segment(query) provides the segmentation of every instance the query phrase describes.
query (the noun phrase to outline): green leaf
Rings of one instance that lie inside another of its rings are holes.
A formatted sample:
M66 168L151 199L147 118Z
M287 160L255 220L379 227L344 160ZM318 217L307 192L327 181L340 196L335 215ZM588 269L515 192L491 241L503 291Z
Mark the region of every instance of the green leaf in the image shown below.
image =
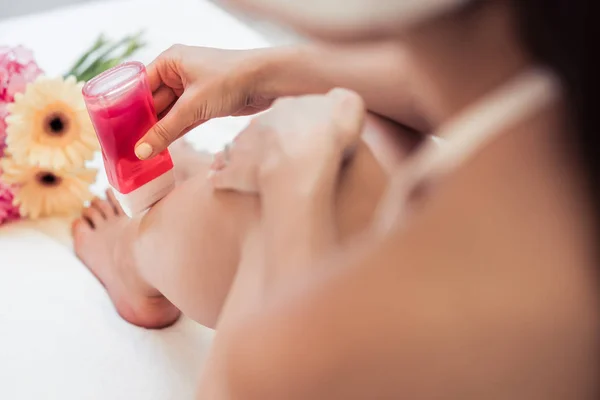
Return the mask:
M85 73L80 76L80 81L86 81L107 70L121 63L123 58L118 57L112 59L104 60L96 64L94 68L88 69Z
M103 72L123 62L134 54L140 49L146 45L141 39L143 32L127 36L116 42L108 41L101 35L91 48L82 56L65 76L74 75L78 81L86 81Z
M102 33L96 40L92 47L81 56L69 70L65 75L65 77L71 75L75 75L77 70L90 56L93 53L105 45L107 41Z

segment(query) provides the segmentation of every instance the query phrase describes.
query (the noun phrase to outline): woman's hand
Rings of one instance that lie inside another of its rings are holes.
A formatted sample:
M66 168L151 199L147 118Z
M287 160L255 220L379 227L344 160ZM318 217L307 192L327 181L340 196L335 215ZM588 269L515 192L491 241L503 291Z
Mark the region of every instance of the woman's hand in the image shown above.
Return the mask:
M163 151L175 140L205 121L212 118L233 115L249 115L267 109L278 97L325 93L337 86L351 88L360 93L370 110L419 131L428 131L428 125L424 123L424 116L415 111L415 103L419 103L407 84L406 68L397 68L404 64L405 52L397 46L349 47L294 46L251 50L225 50L177 45L163 53L147 67L149 80L159 121L136 145L136 155L141 159L147 159Z
M262 77L267 76L265 71L272 60L273 50L269 49L247 50L225 50L175 45L163 53L150 64L147 69L150 87L153 93L154 105L160 121L137 143L135 153L141 159L146 159L163 151L174 141L195 127L212 118L234 115L250 115L268 108L274 99L265 97L261 91Z
M283 98L276 101L271 111L255 118L247 128L239 134L232 144L216 155L210 177L215 188L235 190L245 192L263 192L273 188L278 188L287 193L312 195L318 187L333 187L332 183L335 179L343 158L358 143L366 112L362 99L356 93L343 89L334 89L326 95L312 95L293 98Z
M243 131L225 151L216 155L210 179L216 189L226 189L259 194L262 211L261 218L264 246L264 262L274 269L284 265L289 269L309 265L334 247L337 240L334 206L337 177L344 157L358 145L366 112L362 99L356 93L343 89L334 89L326 95L312 95L294 98L284 98L276 101L271 111L255 118L247 129Z

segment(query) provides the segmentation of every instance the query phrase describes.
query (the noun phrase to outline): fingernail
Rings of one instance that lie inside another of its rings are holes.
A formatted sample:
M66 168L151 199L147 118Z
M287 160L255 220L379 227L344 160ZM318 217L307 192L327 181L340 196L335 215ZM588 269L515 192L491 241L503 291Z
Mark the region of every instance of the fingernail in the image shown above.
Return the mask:
M345 106L351 105L354 103L356 103L359 98L355 93L347 89L334 88L329 92L329 96Z
M328 93L331 97L336 99L339 100L343 100L351 96L352 92L346 89L340 88L334 88Z
M209 180L215 175L216 171L214 169L210 169L208 173L206 178Z
M346 133L350 133L359 128L362 124L364 113L360 111L364 109L364 105L362 99L354 92L344 89L335 89L330 92L331 95L337 102L334 107L334 117L340 129Z
M141 160L144 160L151 156L153 150L151 145L147 143L142 143L135 148L135 153L137 157Z

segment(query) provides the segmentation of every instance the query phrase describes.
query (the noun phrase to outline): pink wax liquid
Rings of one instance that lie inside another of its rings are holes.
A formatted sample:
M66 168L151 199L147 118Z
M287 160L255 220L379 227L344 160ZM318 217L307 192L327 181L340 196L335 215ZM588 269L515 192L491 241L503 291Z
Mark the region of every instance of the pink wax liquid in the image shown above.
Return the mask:
M135 144L157 121L152 98L144 65L137 62L129 62L108 70L88 82L82 89L86 105L101 146L104 164L109 181L121 203L132 209L130 214L135 214L149 207L169 192L173 186L172 168L173 164L168 149L150 159L142 161L137 158L134 152Z

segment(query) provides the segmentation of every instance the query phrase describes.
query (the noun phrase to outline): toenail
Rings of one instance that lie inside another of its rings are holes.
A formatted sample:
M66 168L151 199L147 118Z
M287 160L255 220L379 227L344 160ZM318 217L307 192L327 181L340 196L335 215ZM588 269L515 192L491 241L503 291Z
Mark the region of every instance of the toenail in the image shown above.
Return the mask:
M72 230L80 230L82 226L83 220L79 219L76 219L72 224Z

